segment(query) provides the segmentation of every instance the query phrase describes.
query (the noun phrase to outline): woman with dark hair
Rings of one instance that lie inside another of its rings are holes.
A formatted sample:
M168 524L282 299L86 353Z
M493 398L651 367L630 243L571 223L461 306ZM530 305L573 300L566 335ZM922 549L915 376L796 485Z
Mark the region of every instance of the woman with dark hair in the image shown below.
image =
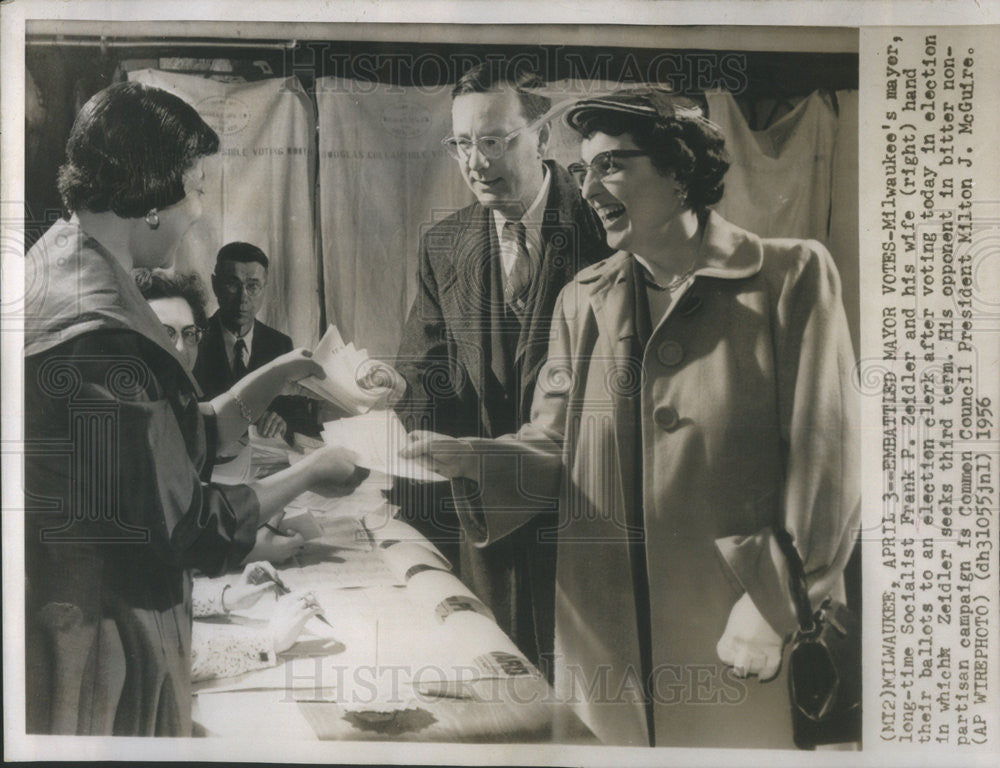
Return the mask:
M790 532L805 564L813 603L842 590L842 572L852 548L859 512L854 361L835 266L817 241L762 240L708 209L721 198L727 162L723 138L694 103L648 87L576 102L565 119L582 137L582 162L571 166L617 254L580 272L561 294L554 313L548 358L535 391L531 421L516 434L494 441L416 434L405 455L422 457L435 469L470 485L460 515L467 533L481 546L502 538L559 501L548 535L557 537L555 688L601 739L613 745L793 747L787 682L779 672L784 641L797 626L784 562L771 525L780 524Z
M163 270L135 269L133 274L136 284L152 310L157 315L186 370L192 373L198 357L200 340L207 322L205 310L205 292L197 273L170 273ZM257 532L254 546L243 562L247 563L257 560L280 564L300 553L306 542L301 533L282 529L275 525L261 526Z
M168 333L136 287L129 270L169 266L181 237L200 216L205 158L218 150L218 137L193 108L169 92L124 82L101 91L86 103L73 125L58 185L73 218L56 223L27 254L34 289L28 298L25 340L25 502L27 729L34 733L185 736L191 734L191 568L214 574L239 563L250 550L259 524L270 520L300 492L346 482L355 474L349 452L328 448L317 451L288 470L248 485L223 487L207 483L214 446L238 437L286 383L323 370L299 350L277 359L210 403L199 404L196 386Z

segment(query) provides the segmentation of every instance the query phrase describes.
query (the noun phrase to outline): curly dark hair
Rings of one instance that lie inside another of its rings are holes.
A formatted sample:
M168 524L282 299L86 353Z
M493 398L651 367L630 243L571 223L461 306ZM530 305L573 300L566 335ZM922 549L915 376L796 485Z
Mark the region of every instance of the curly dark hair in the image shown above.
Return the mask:
M663 175L672 175L687 192L687 206L701 214L710 206L721 200L724 190L723 178L730 165L723 136L700 120L642 116L613 111L594 110L582 117L576 130L586 139L598 132L617 137L627 133L641 150L647 152L654 167Z
M76 117L66 147L67 161L59 170L58 186L65 205L71 211L85 210L97 213L111 211L123 218L142 218L151 208L164 208L185 198L184 173L201 157L214 154L219 148L219 136L199 115L194 108L178 97L163 90L132 82L113 84L92 96Z
M207 320L205 309L206 294L202 281L196 273L172 273L162 270L135 269L132 274L136 284L146 301L173 298L182 298L190 305L196 324L199 328L206 328Z

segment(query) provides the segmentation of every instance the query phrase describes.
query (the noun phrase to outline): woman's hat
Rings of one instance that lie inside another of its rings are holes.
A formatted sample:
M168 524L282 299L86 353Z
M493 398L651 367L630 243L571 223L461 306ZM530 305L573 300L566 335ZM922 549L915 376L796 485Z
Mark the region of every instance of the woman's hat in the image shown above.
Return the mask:
M579 131L585 119L596 112L615 112L649 118L665 118L681 120L691 120L706 124L718 130L716 126L705 119L698 103L688 98L677 95L666 89L652 86L642 86L617 91L601 96L585 98L574 103L566 112L564 118L566 123L570 128Z

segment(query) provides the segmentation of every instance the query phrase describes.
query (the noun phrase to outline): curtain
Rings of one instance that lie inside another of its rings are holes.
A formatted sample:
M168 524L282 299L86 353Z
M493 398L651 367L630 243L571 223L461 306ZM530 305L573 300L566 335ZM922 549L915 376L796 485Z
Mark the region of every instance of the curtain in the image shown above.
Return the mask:
M259 319L291 336L295 345L312 347L318 340L320 307L313 204L315 169L315 118L312 103L295 77L277 78L251 83L224 82L203 77L152 70L131 71L130 79L172 92L192 104L220 136L220 152L209 160L206 170L210 184L204 198L205 214L184 239L175 262L175 270L198 272L208 284L220 246L236 240L253 243L264 251L270 262L267 292ZM210 295L209 312L217 305Z
M790 237L817 240L827 245L831 195L833 151L837 130L837 116L829 100L818 92L813 92L790 112L762 131L751 131L732 95L725 91L711 91L706 94L709 119L720 127L725 137L732 164L725 178L725 195L715 209L728 220L763 237Z
M843 300L856 355L860 352L859 214L858 205L859 186L858 169L858 91L836 91L839 116L833 162L833 178L830 220L829 248L841 276Z
M415 294L419 246L422 234L435 222L470 203L473 199L454 160L445 152L440 140L450 133L450 87L404 87L327 77L316 80L319 134L319 205L327 321L337 324L345 340L367 349L374 357L393 358L397 352L404 320Z

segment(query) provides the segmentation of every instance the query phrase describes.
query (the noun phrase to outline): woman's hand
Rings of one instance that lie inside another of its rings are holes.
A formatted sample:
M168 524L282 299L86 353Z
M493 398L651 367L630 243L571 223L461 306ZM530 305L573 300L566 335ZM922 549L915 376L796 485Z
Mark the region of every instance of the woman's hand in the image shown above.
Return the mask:
M777 673L781 664L783 644L782 638L774 631L755 606L748 594L744 594L733 606L723 635L717 644L717 654L724 663L733 666L735 674L741 678L756 674L762 682L772 679Z
M274 564L282 564L300 552L305 544L305 539L299 532L287 531L287 535L281 535L266 527L260 527L257 532L255 545L244 562L265 561ZM280 530L280 526L275 526Z
M308 462L309 479L307 488L322 495L334 497L350 494L368 475L370 471L356 467L357 453L338 446L327 445L312 452L299 463Z
M311 376L321 379L325 378L326 374L322 367L312 358L312 352L303 348L298 348L276 358L265 366L279 383L275 395L292 395L316 398L316 394L298 384L299 380Z
M296 592L280 598L268 626L268 630L272 638L273 647L276 653L280 653L291 647L295 642L307 621L312 617L323 612L312 592Z
M280 371L285 381L297 381L308 376L314 376L318 378L326 378L322 367L312 358L312 352L303 348L297 348L278 357L269 362L266 366L269 370Z
M265 594L274 592L275 580L277 575L270 563L262 562L250 562L244 569L237 582L223 592L223 606L226 611L240 610L252 607Z
M451 479L463 477L478 481L478 463L471 444L463 440L434 432L415 430L408 435L409 443L399 450L399 457L416 460L431 470Z
M283 418L273 411L265 410L256 423L257 430L261 437L266 438L277 437L284 438L287 430L287 424Z

